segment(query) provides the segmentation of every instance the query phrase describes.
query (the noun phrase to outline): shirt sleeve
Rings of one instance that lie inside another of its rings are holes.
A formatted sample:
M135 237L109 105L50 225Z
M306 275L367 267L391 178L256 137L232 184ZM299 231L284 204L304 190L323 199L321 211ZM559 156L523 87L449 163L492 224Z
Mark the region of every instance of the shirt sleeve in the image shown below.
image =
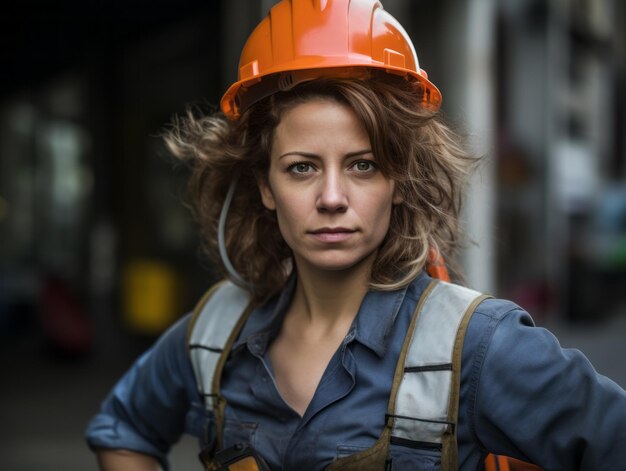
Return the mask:
M190 395L195 392L193 372L186 351L186 334L190 316L186 316L179 321L163 334L153 347L143 354L117 383L103 403L100 411L89 423L86 432L87 442L91 448L111 448L131 450L151 455L158 459L164 469L168 469L167 454L171 446L179 439L185 428L186 416L192 405Z
M611 380L597 373L584 355L578 350L561 348L559 342L548 330L534 326L531 318L525 311L509 303L493 301L504 314L491 316L488 326L482 334L484 350L477 355L478 369L474 386L473 411L475 435L489 452L510 456L534 463L545 469L556 470L586 470L615 469L626 462L626 392ZM479 311L474 315L487 315Z

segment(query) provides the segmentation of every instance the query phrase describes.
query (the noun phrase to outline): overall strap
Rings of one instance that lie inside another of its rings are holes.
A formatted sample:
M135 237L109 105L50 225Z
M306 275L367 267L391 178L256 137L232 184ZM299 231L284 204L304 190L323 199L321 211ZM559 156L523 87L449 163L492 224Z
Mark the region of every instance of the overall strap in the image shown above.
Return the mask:
M397 365L388 408L391 430L391 444L442 449L442 470L450 471L458 469L457 460L456 426L458 418L461 358L465 333L472 314L479 304L488 297L470 289L449 283L433 281L426 289L419 302L410 325Z
M220 393L220 381L223 368L233 343L239 334L251 310L249 293L231 282L225 281L214 286L205 294L196 307L190 325L188 335L188 349L199 392L204 401L205 408L215 413L217 440L217 446L222 447L223 414L225 403Z

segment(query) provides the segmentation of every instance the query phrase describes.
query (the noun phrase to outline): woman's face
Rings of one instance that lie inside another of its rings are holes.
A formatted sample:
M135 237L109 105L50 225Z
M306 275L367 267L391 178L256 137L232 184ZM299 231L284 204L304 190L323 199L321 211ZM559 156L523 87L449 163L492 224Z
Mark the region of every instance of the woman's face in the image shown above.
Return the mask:
M367 133L350 108L329 99L315 99L285 110L273 136L268 180L259 182L263 203L269 210L275 210L281 234L293 252L297 266L326 270L342 270L351 268L375 253L388 231L392 205L402 201L394 193L394 182L384 176L378 168Z

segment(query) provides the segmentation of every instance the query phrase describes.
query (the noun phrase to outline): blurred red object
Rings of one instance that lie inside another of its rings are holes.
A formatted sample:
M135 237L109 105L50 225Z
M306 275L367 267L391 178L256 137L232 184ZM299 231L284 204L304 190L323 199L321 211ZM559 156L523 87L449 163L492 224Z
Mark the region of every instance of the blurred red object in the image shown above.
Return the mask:
M86 309L65 281L56 277L48 277L43 281L40 310L40 319L43 334L48 345L58 353L76 356L87 353L93 345L93 329Z

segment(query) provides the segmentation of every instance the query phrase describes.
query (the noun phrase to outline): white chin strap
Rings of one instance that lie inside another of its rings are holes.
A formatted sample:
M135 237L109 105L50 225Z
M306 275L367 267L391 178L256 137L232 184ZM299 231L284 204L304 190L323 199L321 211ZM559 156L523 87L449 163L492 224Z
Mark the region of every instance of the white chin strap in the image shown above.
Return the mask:
M218 229L218 247L221 260L225 267L233 282L245 289L253 292L253 285L242 278L240 274L236 270L232 264L227 253L225 241L225 229L228 212L234 195L237 183L237 179L233 179L228 189L220 214Z

